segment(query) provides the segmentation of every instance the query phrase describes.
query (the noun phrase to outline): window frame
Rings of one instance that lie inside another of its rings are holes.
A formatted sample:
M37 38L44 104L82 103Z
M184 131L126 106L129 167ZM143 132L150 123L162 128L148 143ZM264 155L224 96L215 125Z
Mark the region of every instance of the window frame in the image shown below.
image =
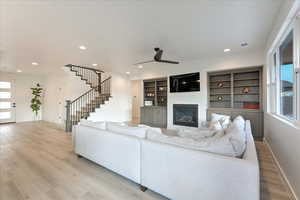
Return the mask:
M268 56L269 64L268 76L269 78L268 84L269 96L268 100L269 108L268 112L277 116L285 120L294 124L300 125L300 76L299 70L300 68L300 57L299 53L300 43L300 21L299 17L295 16L285 30L281 35L279 40L270 52ZM293 87L293 117L296 119L291 119L281 114L280 85L280 53L279 51L280 47L290 33L293 30L293 59L294 71L293 76L294 80ZM298 72L295 70L298 69Z

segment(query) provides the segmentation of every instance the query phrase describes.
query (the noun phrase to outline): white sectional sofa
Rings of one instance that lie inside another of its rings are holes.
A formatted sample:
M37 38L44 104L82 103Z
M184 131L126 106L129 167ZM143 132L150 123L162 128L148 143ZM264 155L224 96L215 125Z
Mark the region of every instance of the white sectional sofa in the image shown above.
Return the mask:
M251 131L250 122L246 120L247 146L242 158L238 158L219 155L202 151L183 148L178 146L149 140L145 138L141 138L117 133L111 131L80 125L74 127L74 140L76 153L101 165L143 186L174 200L239 200L259 200L259 168L255 146Z

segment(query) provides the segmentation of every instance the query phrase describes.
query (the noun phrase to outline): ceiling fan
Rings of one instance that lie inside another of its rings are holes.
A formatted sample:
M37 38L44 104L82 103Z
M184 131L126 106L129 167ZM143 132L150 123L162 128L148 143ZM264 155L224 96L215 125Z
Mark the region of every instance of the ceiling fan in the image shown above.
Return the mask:
M163 50L159 48L154 48L154 50L156 53L153 60L146 61L142 62L136 63L133 65L138 65L154 62L164 63L173 64L178 64L180 63L176 61L166 60L162 60L161 57L162 59Z

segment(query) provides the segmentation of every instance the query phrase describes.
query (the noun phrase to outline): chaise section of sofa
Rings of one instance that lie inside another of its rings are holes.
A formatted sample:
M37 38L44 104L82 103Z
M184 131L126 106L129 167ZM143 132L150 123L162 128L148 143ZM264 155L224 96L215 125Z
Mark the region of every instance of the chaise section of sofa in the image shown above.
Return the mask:
M159 193L171 199L178 200L194 200L198 199L213 200L259 200L259 170L255 146L251 131L250 122L246 121L246 130L248 138L246 150L242 159L238 158L228 157L206 152L187 149L175 146L147 140L142 140L141 163L141 184L146 187Z

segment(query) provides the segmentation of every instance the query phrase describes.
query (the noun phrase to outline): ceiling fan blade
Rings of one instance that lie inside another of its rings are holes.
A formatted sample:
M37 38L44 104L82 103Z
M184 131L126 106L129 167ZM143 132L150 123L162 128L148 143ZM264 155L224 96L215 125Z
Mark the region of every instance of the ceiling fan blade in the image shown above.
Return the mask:
M160 61L156 61L159 62L172 64L179 64L179 62L177 61L161 60L158 60Z
M154 57L155 62L156 61L160 61L163 53L163 50L158 50Z
M147 61L136 63L133 65L139 65L148 63L155 62L155 60L151 60Z

